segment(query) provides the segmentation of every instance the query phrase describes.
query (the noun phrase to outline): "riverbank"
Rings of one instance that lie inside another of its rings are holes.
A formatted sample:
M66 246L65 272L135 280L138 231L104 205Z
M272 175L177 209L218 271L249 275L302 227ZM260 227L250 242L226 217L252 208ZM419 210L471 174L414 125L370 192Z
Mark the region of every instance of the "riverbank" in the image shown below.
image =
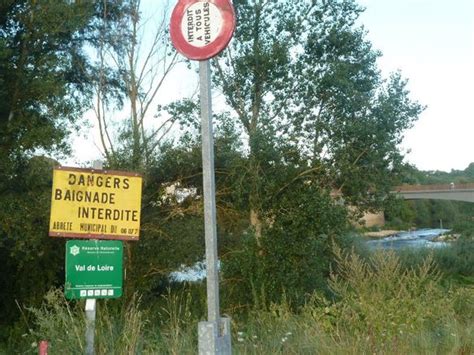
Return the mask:
M383 238L395 235L404 231L396 230L382 230L380 231L375 231L367 232L363 233L364 236L370 238L376 239Z
M436 242L453 242L457 240L458 240L461 235L459 234L452 234L448 233L446 234L442 234L432 239L434 240L431 241Z

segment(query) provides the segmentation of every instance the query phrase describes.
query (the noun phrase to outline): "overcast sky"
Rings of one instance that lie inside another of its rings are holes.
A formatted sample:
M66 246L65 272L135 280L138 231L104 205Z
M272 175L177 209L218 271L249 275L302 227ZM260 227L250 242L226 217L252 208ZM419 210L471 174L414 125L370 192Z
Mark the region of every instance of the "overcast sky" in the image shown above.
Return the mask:
M379 61L379 66L385 74L400 68L404 77L408 78L412 98L428 106L414 127L408 132L402 148L412 151L407 156L407 160L422 170L438 170L465 169L470 162L474 162L474 111L473 107L474 65L474 0L363 0L359 2L367 8L360 20L369 32L368 37L376 48L382 51L383 56Z

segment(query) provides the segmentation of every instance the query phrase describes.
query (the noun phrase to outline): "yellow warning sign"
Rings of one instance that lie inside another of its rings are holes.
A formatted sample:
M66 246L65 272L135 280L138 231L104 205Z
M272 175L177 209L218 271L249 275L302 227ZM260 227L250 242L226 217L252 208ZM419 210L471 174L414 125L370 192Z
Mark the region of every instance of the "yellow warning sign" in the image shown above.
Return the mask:
M138 240L140 227L141 196L142 188L142 178L139 174L125 172L63 167L58 167L53 170L53 181L49 235L53 237L65 237L103 239Z

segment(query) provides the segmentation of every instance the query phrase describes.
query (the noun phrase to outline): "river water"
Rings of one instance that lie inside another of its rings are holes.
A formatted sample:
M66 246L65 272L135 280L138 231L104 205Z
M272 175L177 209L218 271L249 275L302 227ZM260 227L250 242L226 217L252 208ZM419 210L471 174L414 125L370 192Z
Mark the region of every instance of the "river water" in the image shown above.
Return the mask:
M436 248L448 246L450 243L442 242L437 242L431 241L436 237L451 230L446 229L421 229L407 232L403 232L387 237L379 239L366 241L367 245L372 249L391 249L414 248Z

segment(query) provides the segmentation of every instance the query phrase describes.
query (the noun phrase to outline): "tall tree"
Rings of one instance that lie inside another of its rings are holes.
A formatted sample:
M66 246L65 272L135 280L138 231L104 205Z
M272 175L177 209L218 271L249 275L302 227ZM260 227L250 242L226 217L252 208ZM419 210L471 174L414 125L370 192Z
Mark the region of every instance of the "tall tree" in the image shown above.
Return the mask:
M51 182L51 167L56 163L51 159L37 156L64 153L68 151L66 137L76 129L83 113L90 105L93 68L87 57L85 43L94 43L94 35L98 17L102 12L102 2L81 2L38 0L5 0L0 3L0 251L3 266L0 275L0 290L2 322L7 322L17 309L13 301L38 301L45 290L58 281L58 276L63 270L62 260L63 254L57 240L51 240L47 235Z
M89 4L70 5L65 2L37 1L3 1L0 22L0 145L1 180L3 184L13 178L9 164L19 157L27 155L39 149L50 150L56 148L64 148L64 142L72 123L76 122L84 111L88 93L86 72L88 65L83 49L84 31L89 24L94 13L94 7Z
M123 9L114 21L109 21L108 9L105 5L97 36L98 40L93 55L98 67L95 95L94 109L100 132L101 143L108 168L140 172L144 179L141 238L140 243L127 243L125 247L126 253L125 265L127 278L125 294L130 297L137 289L144 291L152 289L158 284L165 282L170 272L177 269L184 262L192 263L198 260L194 252L185 257L181 251L176 252L186 244L190 245L189 250L198 251L200 244L195 234L191 235L194 227L195 216L189 214L185 220L176 211L176 205L166 203L168 197L156 179L150 175L159 159L160 151L165 143L177 117L173 114L163 114L161 107L166 101L162 99L171 73L180 62L177 52L173 50L167 34L169 5L168 1L142 4L141 0L122 0L117 2ZM167 175L162 171L158 171L158 181L163 184L162 177ZM190 236L184 241L183 235Z
M220 89L244 139L245 165L226 171L234 182L232 192L238 207L247 217L255 236L254 244L243 244L241 253L230 253L223 266L225 279L240 280L238 289L246 293L265 291L267 300L277 300L283 289L302 302L302 295L320 285L316 280L323 280L329 269L329 247L334 241L342 243L347 217L339 199L362 210L379 208L392 185L402 160L399 145L405 131L424 108L410 99L405 80L397 72L384 80L375 64L380 53L372 48L363 28L357 26L358 15L364 10L353 0L308 0L296 1L234 0L238 22L234 39L226 51L214 61L215 83Z
M376 206L390 186L391 177L401 162L401 155L398 148L404 130L410 126L423 107L409 99L405 81L396 73L386 81L382 79L376 65L378 53L365 38L364 30L356 26L356 21L362 9L352 0L306 1L293 1L235 0L234 5L239 19L235 37L225 54L215 61L216 83L223 91L226 101L240 124L248 144L248 164L245 170L249 219L258 239L269 219L263 217L271 210L274 197L293 184L303 180L317 184L327 190L339 190L347 201L365 208ZM282 174L278 167L292 168Z
M144 172L151 163L152 158L172 127L175 117L161 117L160 105L164 103L159 97L164 91L164 87L171 72L179 62L177 53L171 49L167 33L167 13L169 9L167 2L160 3L154 10L156 14L150 16L150 3L147 9L143 7L140 0L120 0L122 11L115 22L108 21L108 9L105 5L99 35L99 41L96 47L98 78L95 89L96 101L94 108L100 132L102 147L109 165ZM116 131L118 125L120 130Z

